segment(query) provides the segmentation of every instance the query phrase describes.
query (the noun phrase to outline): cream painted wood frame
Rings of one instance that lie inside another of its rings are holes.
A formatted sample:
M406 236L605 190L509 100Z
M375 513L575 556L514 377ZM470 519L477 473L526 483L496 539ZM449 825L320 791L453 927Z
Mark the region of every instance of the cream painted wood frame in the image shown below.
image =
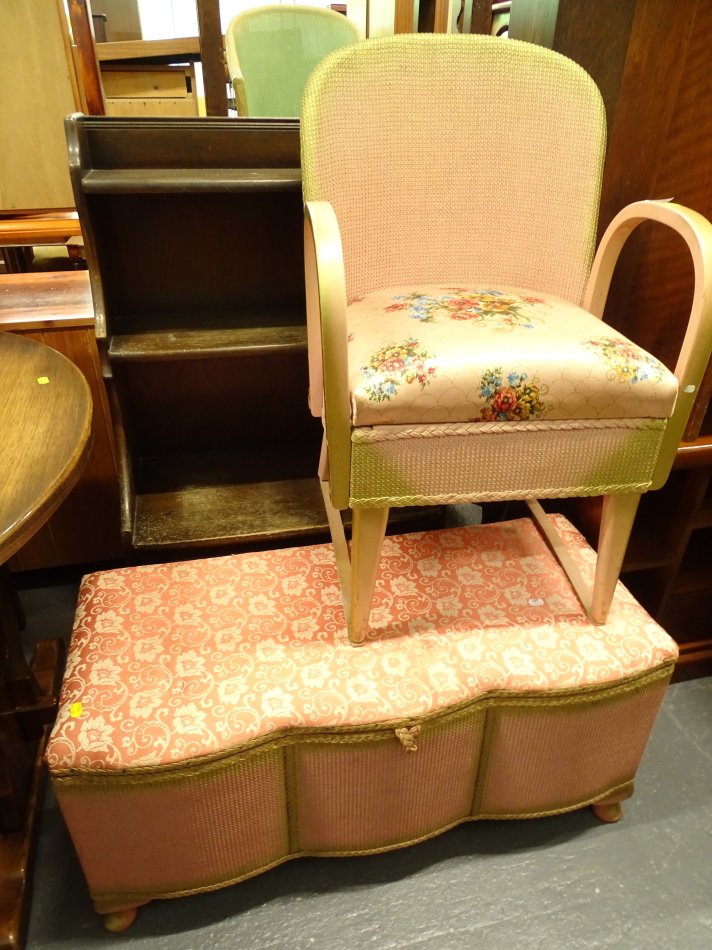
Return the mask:
M349 508L352 430L348 381L346 285L340 231L332 206L327 202L307 202L305 210L305 252L311 412L324 420L325 440L319 470L334 545L351 643L358 646L365 641L388 509L354 508L351 551L346 540L340 511ZM668 201L640 201L627 206L611 222L596 253L582 307L601 320L617 258L629 234L644 220L654 221L676 230L687 243L694 263L695 291L684 341L674 371L679 389L675 408L666 428L650 490L660 488L667 479L712 350L712 225L699 213ZM543 531L591 621L599 625L606 622L640 497L636 494L605 495L593 591L589 589L568 554L549 518L537 501L528 501L531 513Z

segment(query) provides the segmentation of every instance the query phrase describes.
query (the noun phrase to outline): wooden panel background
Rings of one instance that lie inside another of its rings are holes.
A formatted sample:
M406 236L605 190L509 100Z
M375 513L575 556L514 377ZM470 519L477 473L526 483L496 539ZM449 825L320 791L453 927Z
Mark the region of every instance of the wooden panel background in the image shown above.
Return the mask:
M560 0L554 48L586 68L602 91L608 114L609 144L604 175L599 234L625 205L637 200L673 198L712 219L712 165L709 158L712 135L712 71L709 67L709 39L712 34L712 4L704 0L602 0L594 5L583 0ZM604 319L673 368L684 336L693 292L693 270L687 247L679 236L662 226L650 224L639 227L626 244L614 277ZM710 416L702 431L712 431Z
M60 12L61 0L1 0L0 5L0 86L2 101L0 114L0 210L68 208L74 205L68 170L66 142L62 123L65 116L80 107L69 55L66 25Z

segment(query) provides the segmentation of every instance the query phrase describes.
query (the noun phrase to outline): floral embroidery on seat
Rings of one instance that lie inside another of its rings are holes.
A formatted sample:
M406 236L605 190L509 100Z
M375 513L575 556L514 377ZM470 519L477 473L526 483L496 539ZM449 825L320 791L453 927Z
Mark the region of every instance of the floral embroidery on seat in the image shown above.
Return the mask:
M436 322L438 318L448 318L452 320L465 321L484 326L492 326L495 332L510 332L516 328L535 329L535 323L544 323L543 319L533 312L535 306L552 307L542 299L490 290L468 290L464 288L442 288L447 294L431 296L415 292L394 297L394 302L385 308L386 312L405 311L410 317L428 323Z
M602 337L598 339L586 341L582 344L597 354L599 359L605 363L608 369L606 374L608 379L635 384L647 380L656 383L661 381L666 371L665 366L651 355L637 348L627 340L619 338Z
M423 389L428 384L431 376L436 372L436 366L428 363L434 356L413 337L398 343L386 344L370 356L367 365L360 369L365 378L375 378L374 382L364 389L370 400L377 401L389 400L397 391L401 384L418 382Z
M541 418L546 412L548 408L540 397L546 394L547 388L536 384L540 381L535 377L530 381L527 373L510 372L504 385L502 367L497 367L492 370L486 370L481 378L480 393L485 400L485 404L474 422L489 421L522 421L533 418Z

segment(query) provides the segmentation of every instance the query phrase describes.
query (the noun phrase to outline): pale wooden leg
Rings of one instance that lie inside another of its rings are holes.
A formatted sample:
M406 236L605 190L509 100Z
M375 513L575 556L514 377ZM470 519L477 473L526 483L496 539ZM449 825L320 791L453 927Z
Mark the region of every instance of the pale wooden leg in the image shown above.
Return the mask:
M102 922L105 929L112 933L120 933L124 931L135 921L137 914L138 907L134 907L120 911L104 914L102 916Z
M128 906L124 903L100 899L93 900L94 910L101 915L104 928L108 931L114 933L120 933L127 929L136 919L138 908L150 902L150 898L136 902L137 904Z
M597 801L591 806L594 813L600 820L609 823L614 823L618 821L622 818L623 814L622 802L632 796L634 788L632 780L625 787L614 793Z
M598 803L592 804L592 809L595 815L601 820L607 823L614 823L620 820L623 814L622 804L619 802L604 804Z
M598 556L593 589L591 619L594 624L604 624L607 619L640 498L638 493L607 495L604 499L598 549Z
M353 515L351 561L351 604L349 630L350 641L355 645L362 645L366 637L383 539L385 532L389 508L354 508Z
M334 549L342 597L348 629L350 622L351 576L351 568L350 557L343 524L340 512L332 505L328 481L322 480L320 483Z

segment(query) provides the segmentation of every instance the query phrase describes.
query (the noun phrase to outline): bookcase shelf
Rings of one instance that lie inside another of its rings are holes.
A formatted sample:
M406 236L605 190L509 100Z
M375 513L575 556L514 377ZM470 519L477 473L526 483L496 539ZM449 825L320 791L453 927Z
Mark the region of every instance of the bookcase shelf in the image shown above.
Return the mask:
M301 168L205 168L196 170L180 168L121 168L89 170L82 178L81 183L84 194L137 194L247 192L264 191L301 193Z

